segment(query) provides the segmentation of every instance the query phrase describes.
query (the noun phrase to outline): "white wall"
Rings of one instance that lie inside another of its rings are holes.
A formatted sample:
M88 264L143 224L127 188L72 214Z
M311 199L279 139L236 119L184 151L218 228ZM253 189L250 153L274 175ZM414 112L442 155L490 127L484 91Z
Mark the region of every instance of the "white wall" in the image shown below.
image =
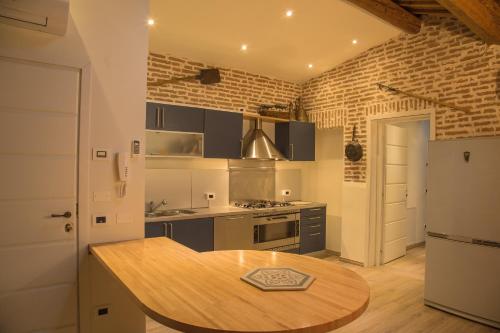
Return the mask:
M428 152L429 131L430 129L428 120L423 121L417 121L400 124L398 126L408 129L408 157L407 180L407 245L417 244L424 241L425 212L427 167L426 167Z
M107 148L112 152L129 151L132 139L143 140L145 119L145 90L148 43L148 32L145 24L149 9L149 2L145 0L71 0L70 5L70 15L67 35L60 37L0 24L0 55L5 56L84 69L84 79L89 74L92 79L82 82L81 132L85 140L80 142L79 227L80 270L80 317L82 332L109 332L114 331L139 333L144 330L144 315L134 306L126 302L127 297L119 287L111 287L108 274L93 260L88 260L87 245L93 243L138 238L142 238L144 233L143 203L144 199L144 158L131 161L130 168L131 175L127 198L117 198L116 168L114 162L93 162L89 161L92 147ZM111 225L100 228L91 228L91 215L96 212L103 212L115 218L119 213L131 219L132 223ZM112 304L111 316L99 320L93 313L95 306L104 304ZM110 202L92 202L93 192L109 191L112 196Z
M301 172L301 199L305 201L314 201L327 203L327 236L326 245L327 249L341 253L342 215L343 210L342 205L343 177L344 170L343 155L343 132L341 128L327 129L316 130L316 161L312 162L276 162L277 169L299 169Z

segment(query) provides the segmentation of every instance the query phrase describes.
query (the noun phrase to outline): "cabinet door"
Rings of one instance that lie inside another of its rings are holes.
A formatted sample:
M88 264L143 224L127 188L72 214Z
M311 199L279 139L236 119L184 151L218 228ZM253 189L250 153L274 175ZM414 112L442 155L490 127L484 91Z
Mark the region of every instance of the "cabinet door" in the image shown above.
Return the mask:
M161 122L161 112L160 105L161 104L148 102L147 104L146 102L146 129L155 130L160 130L162 129Z
M295 121L291 121L287 123L277 123L275 126L276 147L291 161L315 161L315 125L312 123L299 122Z
M290 154L290 159L296 161L315 161L315 127L314 123L297 122L293 121L289 123L290 127L290 137L289 142L291 151Z
M242 134L243 114L232 112L226 112L211 110L206 110L205 114L204 157L213 158L218 158L237 159L241 158L241 142Z
M168 237L198 252L213 251L214 249L213 219L202 219L186 220L170 222L170 225L167 225L167 237Z
M197 108L193 107L179 106L169 105L163 105L164 113L164 120L162 121L165 125L163 129L171 131L191 132L204 133L204 109Z
M146 106L146 128L152 130L163 130L185 132L190 132L203 133L204 129L204 118L205 110L199 108L183 106L178 106L159 103L148 102Z

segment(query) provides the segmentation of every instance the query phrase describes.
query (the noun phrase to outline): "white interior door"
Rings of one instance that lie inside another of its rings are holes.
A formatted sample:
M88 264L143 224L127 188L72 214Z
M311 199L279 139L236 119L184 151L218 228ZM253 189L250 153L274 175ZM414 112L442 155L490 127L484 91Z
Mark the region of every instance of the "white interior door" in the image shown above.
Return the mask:
M76 236L77 140L80 72L75 69L0 58L0 217L0 332L16 333L21 332L68 333L77 331L77 257ZM52 214L63 214L67 212L68 217L51 217Z
M407 190L407 152L408 146L407 129L391 125L386 125L385 130L384 187L382 243L382 263L386 263L390 261L405 255L407 242L406 231L406 216L407 208L406 204Z

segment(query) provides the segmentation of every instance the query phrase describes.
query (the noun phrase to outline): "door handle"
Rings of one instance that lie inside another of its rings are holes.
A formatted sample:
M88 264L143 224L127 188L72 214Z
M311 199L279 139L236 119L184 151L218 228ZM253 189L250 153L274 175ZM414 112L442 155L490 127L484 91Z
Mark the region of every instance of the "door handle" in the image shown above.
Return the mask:
M58 218L62 217L67 218L71 218L72 214L70 211L66 211L65 213L61 214L51 214L51 217L54 218Z
M156 111L155 114L156 126L154 127L159 128L160 128L160 108L158 107L154 110Z

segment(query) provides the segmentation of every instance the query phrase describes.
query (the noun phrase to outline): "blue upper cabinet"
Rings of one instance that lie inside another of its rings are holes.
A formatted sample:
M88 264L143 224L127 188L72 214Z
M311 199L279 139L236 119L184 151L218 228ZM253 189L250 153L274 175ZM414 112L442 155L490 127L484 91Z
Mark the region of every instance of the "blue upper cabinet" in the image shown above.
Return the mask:
M282 152L285 157L291 161L315 161L315 124L313 123L290 121L291 122L276 123L275 128L275 142L278 149Z
M205 110L200 108L192 107L171 105L159 103L148 102L146 109L146 128L152 130L178 131L183 132L189 132L204 133L204 126Z
M241 144L243 120L243 116L241 113L217 111L213 110L206 110L205 113L204 157L209 158L216 158L237 159L241 158Z

